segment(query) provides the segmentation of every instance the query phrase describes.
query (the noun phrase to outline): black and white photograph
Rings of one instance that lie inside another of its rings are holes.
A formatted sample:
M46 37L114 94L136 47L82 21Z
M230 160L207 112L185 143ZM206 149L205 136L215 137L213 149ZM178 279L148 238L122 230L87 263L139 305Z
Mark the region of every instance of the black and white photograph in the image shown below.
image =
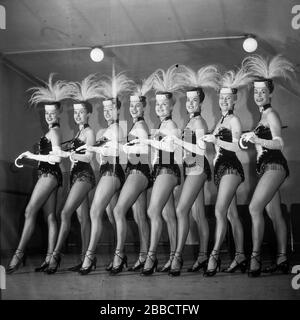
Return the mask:
M97 300L97 316L121 317L156 316L183 317L187 315L200 316L200 300L300 300L300 0L0 0L0 300Z

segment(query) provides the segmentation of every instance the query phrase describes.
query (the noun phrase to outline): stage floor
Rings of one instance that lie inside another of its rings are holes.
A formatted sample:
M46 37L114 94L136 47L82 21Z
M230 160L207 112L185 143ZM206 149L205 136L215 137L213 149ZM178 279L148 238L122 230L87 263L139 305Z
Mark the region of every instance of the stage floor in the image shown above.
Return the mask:
M181 277L171 277L164 273L156 273L150 277L141 276L138 272L134 273L126 271L111 277L105 269L111 255L97 255L98 262L97 269L86 276L82 276L76 273L65 270L76 263L78 256L74 254L63 255L61 269L54 275L34 272L34 268L40 264L40 256L30 256L25 267L20 268L16 273L6 276L6 290L2 290L2 300L28 299L59 300L63 299L80 300L94 299L99 300L124 300L157 299L161 300L168 299L196 300L207 299L265 299L269 300L284 299L300 299L300 290L293 290L291 283L294 275L283 275L279 274L271 275L263 275L258 278L248 278L247 274L236 273L232 274L219 273L211 278L204 278L201 273L189 273L185 270L192 265L192 259L185 261ZM227 256L222 254L222 267L226 267L229 261ZM159 266L167 260L167 255L159 255ZM129 266L135 262L136 255L129 254ZM299 264L300 260L294 257L291 265Z

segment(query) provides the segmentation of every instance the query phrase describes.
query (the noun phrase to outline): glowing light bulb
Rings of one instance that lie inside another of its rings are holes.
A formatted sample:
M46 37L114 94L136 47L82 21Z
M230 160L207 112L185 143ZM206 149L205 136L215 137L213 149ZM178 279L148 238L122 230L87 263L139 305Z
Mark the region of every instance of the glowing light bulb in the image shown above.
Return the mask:
M104 53L102 49L98 48L93 48L90 53L90 55L91 59L95 62L100 62L102 61L104 57Z
M243 44L243 48L246 52L250 53L254 52L257 48L258 44L256 39L250 36L244 40Z

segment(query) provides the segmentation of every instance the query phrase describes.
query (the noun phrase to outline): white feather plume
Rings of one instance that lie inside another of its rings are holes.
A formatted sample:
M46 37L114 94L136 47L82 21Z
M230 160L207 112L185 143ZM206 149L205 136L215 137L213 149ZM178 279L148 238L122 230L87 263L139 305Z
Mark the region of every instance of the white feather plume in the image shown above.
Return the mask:
M70 89L66 81L63 81L59 80L53 83L53 78L55 74L51 73L49 76L48 82L45 82L45 87L33 87L28 90L32 90L36 91L34 92L29 100L30 103L35 105L41 102L58 102L62 100L70 97Z
M201 68L197 71L197 72L192 69L191 68L184 65L180 65L178 69L179 69L178 74L178 78L180 83L186 86L194 87L211 88L217 89L219 87L220 75L218 72L217 67L213 65L208 65Z
M246 70L245 68L241 68L236 72L232 70L225 72L225 73L222 77L220 83L221 87L234 88L238 89L237 88L241 87L246 86L253 80L253 76L251 72Z
M152 74L147 78L142 80L142 84L141 85L139 84L136 85L133 91L133 95L144 96L152 89L153 83L153 74Z
M113 70L112 75L111 77L107 76L104 77L104 79L100 80L98 93L101 98L108 99L117 98L119 94L120 95L125 92L131 91L134 84L134 82L127 77L124 73L125 72L121 72L116 75L115 74L115 70L113 65Z
M270 59L265 58L259 55L252 55L244 59L242 63L245 68L251 72L254 76L263 78L268 79L272 79L282 77L286 79L292 80L292 75L295 71L293 64L281 55L277 55Z
M182 84L179 80L178 75L177 65L172 65L174 66L169 67L167 71L166 72L162 69L157 69L153 74L153 87L157 93L159 91L164 92L170 92L172 93L178 91L182 88Z
M70 88L70 92L73 99L81 101L86 101L94 98L98 98L99 96L99 92L100 86L95 74L90 74L92 75L89 75L80 82L72 82L68 83L68 84Z

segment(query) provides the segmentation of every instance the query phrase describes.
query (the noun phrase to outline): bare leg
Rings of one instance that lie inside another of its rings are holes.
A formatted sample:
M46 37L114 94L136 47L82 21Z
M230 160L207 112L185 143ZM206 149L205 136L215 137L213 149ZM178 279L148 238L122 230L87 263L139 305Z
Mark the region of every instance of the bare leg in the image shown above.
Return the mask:
M243 270L247 269L246 268L246 258L244 252L244 236L243 227L240 220L237 208L236 198L236 194L231 202L228 212L227 217L232 227L233 236L235 245L235 257L234 259L230 265L225 271L229 272L234 269L237 265L243 262L244 262Z
M176 211L174 203L174 197L173 192L172 192L166 204L163 209L162 214L163 218L165 221L167 226L168 234L170 245L170 255L168 260L164 265L163 267L158 270L161 272L166 272L170 270L173 259L175 254L177 238L177 226L176 215Z
M270 202L267 204L266 209L268 215L272 221L277 240L277 248L278 252L277 259L276 263L279 264L287 259L286 255L287 253L287 227L281 211L281 202L280 195L279 191L277 191Z
M114 208L117 203L119 194L119 191L117 191L113 196L110 201L106 208L106 213L109 220L113 229L113 245L114 249L116 247L117 239L116 240L117 236L116 224L113 213ZM106 266L106 270L109 271L112 269L113 265L113 261L112 261Z
M18 264L22 258L27 244L31 237L35 227L37 213L47 200L51 194L57 186L57 181L54 176L48 175L47 177L41 176L38 180L33 191L29 202L25 210L25 222L22 233L21 238L17 250L19 253L14 255L11 261L10 260L9 268L12 268Z
M207 255L209 236L209 227L205 212L204 197L204 188L202 188L199 193L192 207L192 218L196 221L199 237L200 242L198 255L197 259L192 267L188 271L194 271L201 270L198 268L204 268L205 270L207 266L207 262L208 258Z
M85 199L87 195L91 188L91 186L89 183L82 181L76 181L69 192L68 197L62 210L61 215L61 223L59 233L58 240L55 247L55 252L60 253L63 245L70 231L71 223L71 218L73 214Z
M200 175L188 175L185 180L183 187L178 204L176 209L177 223L177 230L178 234L176 251L175 255L181 257L183 249L185 244L189 229L189 214L190 210L195 202L200 191L203 187L206 180L206 174L202 174ZM179 269L180 259L173 259L172 265L172 269Z
M177 179L174 175L168 174L162 174L157 177L153 186L149 207L147 212L151 222L151 232L150 245L147 258L145 263L144 270L150 269L154 263L156 256L156 252L158 243L161 235L162 227L162 211L170 197L171 194L176 184Z
M257 258L251 258L250 270L258 270L260 267L260 256L261 244L263 239L264 229L264 222L263 211L266 206L272 199L280 186L283 182L285 178L285 171L270 170L265 172L258 182L251 201L249 207L250 214L252 219L252 237L253 245L252 256Z
M118 177L113 176L102 176L100 180L96 189L90 212L91 222L91 235L89 244L87 252L90 254L86 254L82 267L82 269L87 269L91 265L93 260L95 256L96 247L102 232L103 226L103 222L102 220L105 210L113 196L116 193L120 186L120 182Z
M150 230L148 221L147 216L147 192L145 189L140 195L132 207L134 219L137 224L139 233L140 245L139 256L138 260L133 267L133 268L138 266L140 264L144 264L146 257L149 245Z
M147 186L148 181L144 175L140 174L130 174L127 178L125 183L120 193L118 200L113 212L116 223L117 235L117 242L116 251L119 254L114 256L113 266L116 267L121 263L124 256L124 248L126 237L127 230L127 226L126 215L129 209L135 202L138 198L140 194L144 191Z
M88 197L85 197L85 198L77 210L77 216L81 226L81 237L82 243L81 254L82 258L87 250L89 242L91 229L91 222L89 214L89 201Z
M54 248L57 238L58 230L56 214L57 192L57 188L53 190L53 191L47 200L43 207L44 215L46 222L47 220L48 226L48 244L47 253L45 261L47 263L51 262L50 261L51 255L54 250Z
M216 225L215 238L215 242L212 254L210 256L208 265L207 270L208 272L216 269L217 262L219 259L219 251L224 240L226 234L227 228L227 220L226 216L231 202L241 181L241 177L237 175L233 174L227 174L222 177L219 185L217 199L215 207Z

